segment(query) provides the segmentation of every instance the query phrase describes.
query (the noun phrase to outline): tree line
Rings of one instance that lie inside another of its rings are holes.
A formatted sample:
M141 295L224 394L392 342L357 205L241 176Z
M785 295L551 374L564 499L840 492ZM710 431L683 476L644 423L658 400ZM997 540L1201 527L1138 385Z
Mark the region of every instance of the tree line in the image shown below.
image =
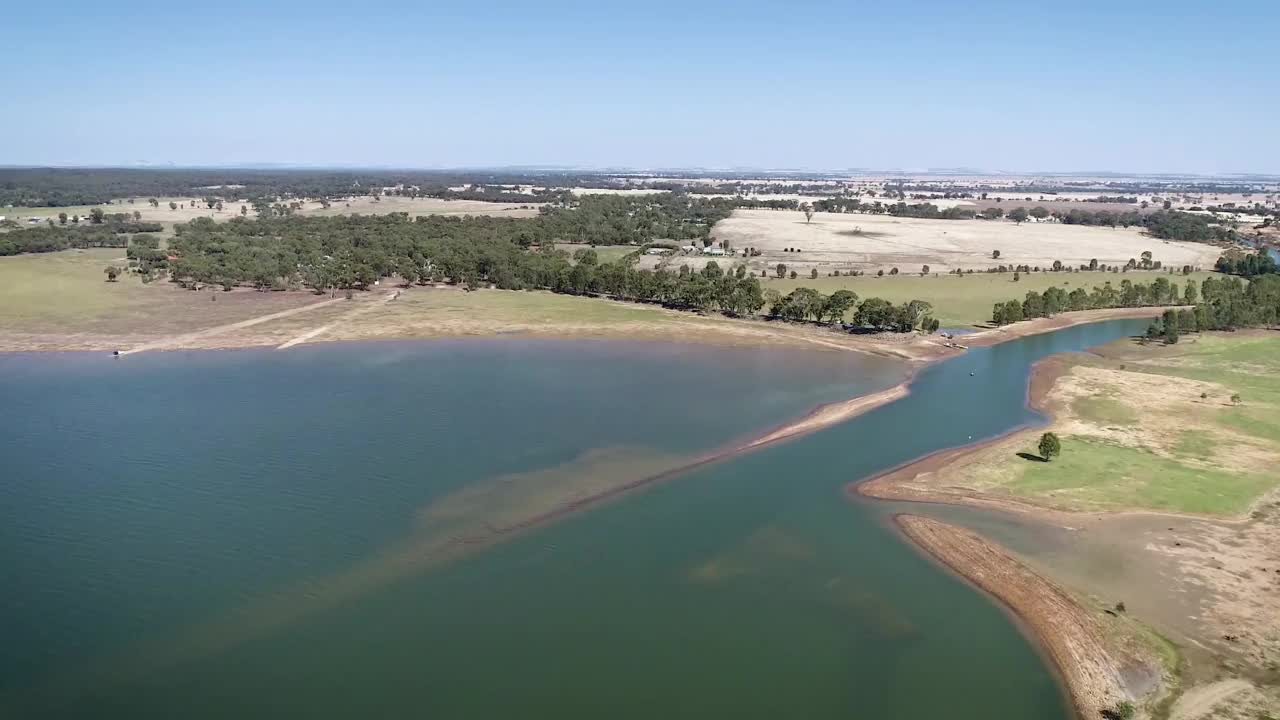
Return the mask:
M1177 319L1175 331L1234 330L1238 328L1275 325L1280 319L1280 275L1259 275L1249 281L1233 278L1207 278L1198 285L1190 280L1180 289L1177 283L1161 277L1149 283L1135 283L1125 279L1117 289L1108 282L1089 291L1079 287L1069 292L1055 286L1042 292L1028 292L1023 301L1011 300L994 305L992 317L993 325L1004 325L1027 319L1052 316L1061 312L1093 309L1179 305L1193 306L1169 313L1157 334L1164 334L1170 316Z
M1181 292L1178 284L1162 276L1149 283L1136 283L1128 279L1122 280L1118 288L1109 281L1088 291L1081 287L1068 291L1053 285L1042 292L1032 291L1027 293L1022 301L1012 300L994 304L991 322L998 326L1035 318L1050 317L1065 311L1156 306L1176 304L1195 304L1199 293L1194 282L1189 280Z

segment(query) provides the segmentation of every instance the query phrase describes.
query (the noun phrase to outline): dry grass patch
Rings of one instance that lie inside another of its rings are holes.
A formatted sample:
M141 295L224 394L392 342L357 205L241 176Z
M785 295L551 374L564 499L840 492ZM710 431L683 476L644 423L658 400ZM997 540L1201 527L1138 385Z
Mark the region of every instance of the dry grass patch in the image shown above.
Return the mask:
M319 201L305 202L301 211L302 215L329 216L355 214L374 215L402 212L414 216L444 215L453 216L476 215L487 215L503 217L532 217L538 215L540 203L507 203L472 200L448 200L436 198L413 198L393 196L385 196L376 201L370 196L357 196L344 200L331 201L330 207L325 209Z
M1265 472L1270 464L1280 461L1280 449L1222 424L1220 414L1230 410L1231 389L1218 383L1097 367L1077 366L1057 381L1050 397L1058 417L1055 428L1068 435L1150 452L1156 455L1210 471L1222 469L1244 473Z
M161 280L145 286L136 275L125 274L116 282L108 283L102 269L109 264L126 266L123 249L90 249L0 258L0 350L83 349L87 350L122 349L166 337L237 322L313 303L319 298L308 292L279 292L265 293L244 289L228 293L210 289L198 292L186 291Z

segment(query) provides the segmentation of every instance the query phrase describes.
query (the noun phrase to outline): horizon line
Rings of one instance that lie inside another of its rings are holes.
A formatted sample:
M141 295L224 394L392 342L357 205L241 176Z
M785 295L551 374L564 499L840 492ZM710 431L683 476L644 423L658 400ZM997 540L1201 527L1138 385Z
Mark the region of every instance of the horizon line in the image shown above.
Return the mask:
M1139 172L1118 170L1050 170L1020 171L964 167L892 168L873 168L857 167L817 169L749 166L660 166L517 164L505 165L464 165L442 166L416 165L245 162L204 164L198 163L86 163L0 163L0 170L133 170L144 171L189 170L307 171L450 172L501 172L534 174L648 175L661 177L665 174L689 175L698 173L743 175L755 173L763 178L793 176L886 176L941 175L994 177L1179 178L1228 179L1236 180L1280 181L1280 173L1260 172L1223 172L1219 173L1160 171Z

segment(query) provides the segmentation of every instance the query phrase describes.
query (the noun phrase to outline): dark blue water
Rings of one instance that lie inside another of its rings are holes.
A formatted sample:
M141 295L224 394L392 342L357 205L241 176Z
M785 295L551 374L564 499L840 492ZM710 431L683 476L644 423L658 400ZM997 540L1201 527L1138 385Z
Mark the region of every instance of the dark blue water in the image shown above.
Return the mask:
M633 447L615 464L585 465L584 474L615 472L716 447L827 400L892 384L895 372L880 362L841 357L582 343L476 342L323 347L292 353L203 353L145 356L128 365L78 355L0 358L0 451L7 473L0 491L0 553L6 590L0 597L0 709L16 717L656 717L1065 718L1060 690L1030 645L992 603L904 546L875 508L844 499L843 484L934 450L1000 433L1037 418L1024 404L1028 367L1046 354L1092 346L1141 330L1145 320L1075 327L979 350L922 371L910 397L823 432L720 462L462 557L428 563L436 509L470 486L497 489L464 511L492 518L511 512L491 478L573 463L592 448Z

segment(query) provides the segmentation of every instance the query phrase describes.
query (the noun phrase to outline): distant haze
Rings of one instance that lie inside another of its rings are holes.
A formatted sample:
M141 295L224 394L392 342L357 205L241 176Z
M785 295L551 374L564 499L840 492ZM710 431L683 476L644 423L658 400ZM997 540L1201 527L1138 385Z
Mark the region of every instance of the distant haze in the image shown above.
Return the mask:
M143 3L71 2L17 5L5 14L6 111L0 115L0 164L115 165L486 166L780 168L797 170L971 168L1008 172L1117 170L1129 173L1280 173L1280 145L1274 141L1280 96L1272 90L1280 65L1266 29L1280 25L1280 4L1270 0L1144 5L1090 2L1051 7L1039 3L837 2L464 3L225 3L209 7Z

